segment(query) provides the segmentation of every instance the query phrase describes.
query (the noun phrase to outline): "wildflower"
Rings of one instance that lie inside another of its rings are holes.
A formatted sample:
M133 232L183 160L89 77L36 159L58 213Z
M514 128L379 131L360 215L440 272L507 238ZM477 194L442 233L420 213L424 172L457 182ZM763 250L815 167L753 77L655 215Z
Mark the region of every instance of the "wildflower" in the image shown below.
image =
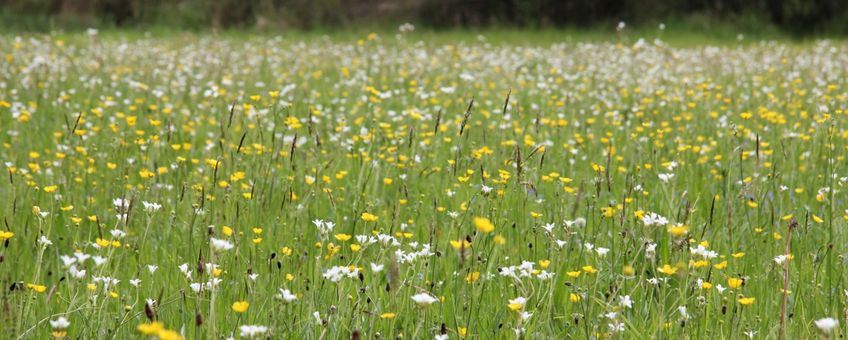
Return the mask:
M619 296L619 304L621 307L628 308L632 308L632 304L633 304L631 297L629 295Z
M727 283L729 288L734 289L738 289L742 286L744 282L742 279L736 278L728 278Z
M751 297L744 298L743 296L743 298L739 298L738 301L741 305L750 305L754 303L755 298Z
M439 300L430 295L425 293L420 293L415 295L411 297L413 301L421 307L425 307Z
M53 244L46 236L42 235L38 240L38 244L43 247L45 247L49 246Z
M834 328L838 326L838 320L835 319L830 317L826 317L826 318L819 319L814 321L815 326L825 333L830 333Z
M667 264L666 264L657 270L659 271L659 272L669 276L674 275L677 271L678 269Z
M50 320L49 322L51 326L52 331L51 335L55 338L64 338L67 334L67 330L70 326L70 322L63 316L55 320Z
M137 331L145 335L150 335L148 336L156 335L165 330L164 326L161 322L153 321L155 322L139 324L137 327Z
M280 289L280 293L279 296L284 302L288 303L297 300L297 296L293 294L287 289Z
M364 221L369 222L375 222L379 219L378 218L377 216L367 212L363 212L361 215L361 219Z
M477 230L483 233L490 233L494 231L495 227L489 219L480 217L475 217L473 220L474 225Z
M232 310L237 313L242 313L246 312L250 304L246 301L239 301L232 304Z
M29 284L26 285L28 289L30 289L38 293L43 293L45 292L47 287L43 285L29 283Z
M526 305L527 299L523 297L516 297L518 298L510 299L509 302L508 307L513 311L518 311L524 308L525 303Z
M240 336L244 338L255 338L260 337L268 331L268 327L259 325L243 325L239 327Z
M211 238L210 241L212 248L216 251L224 251L232 249L234 247L233 244L226 240Z

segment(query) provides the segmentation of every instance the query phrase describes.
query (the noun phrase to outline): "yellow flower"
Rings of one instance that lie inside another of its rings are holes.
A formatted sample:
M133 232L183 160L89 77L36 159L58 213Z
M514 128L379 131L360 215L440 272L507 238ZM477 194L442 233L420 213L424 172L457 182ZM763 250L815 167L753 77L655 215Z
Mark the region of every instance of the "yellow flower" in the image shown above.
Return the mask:
M576 278L580 276L581 272L579 271L569 271L565 273L570 277L575 278Z
M569 300L573 303L577 303L578 302L582 299L580 295L573 293L572 292L569 296Z
M475 282L479 279L480 275L480 272L475 271L475 272L470 273L465 277L466 282L470 284Z
M728 278L728 281L727 281L729 288L733 289L737 289L741 287L742 286L744 282L742 279L736 278Z
M13 232L5 231L0 231L0 241L4 241L9 239L13 237L15 235Z
M178 332L171 330L163 330L159 332L158 331L157 337L161 340L182 340L183 338Z
M667 275L674 275L677 271L678 269L667 264L666 264L657 270L660 272Z
M668 232L672 234L673 236L678 237L682 236L688 232L688 226L680 224L681 225L678 225L672 226L668 228Z
M597 272L598 270L593 267L594 266L588 265L587 266L583 266L582 269L585 272L589 274L593 274Z
M723 261L719 263L714 265L713 267L720 270L726 268L728 264L728 262L727 261Z
M242 313L246 312L250 304L246 301L239 301L232 304L232 310L238 313Z
M145 323L137 325L137 331L145 335L156 335L164 330L164 325L160 322L155 321L151 323Z
M487 218L481 217L475 217L473 220L474 225L477 230L483 233L490 233L494 231L495 227L491 221Z
M372 214L367 212L363 212L361 215L361 219L364 221L369 222L375 222L378 220L378 216Z
M709 282L704 282L701 284L701 288L705 290L711 289L712 288L712 284Z
M746 298L739 298L738 301L741 305L750 305L754 303L755 299L756 298L750 297Z
M466 248L466 249L470 248L472 244L466 240L453 240L449 242L453 248L458 250L462 247Z
M222 229L223 234L226 236L230 236L233 234L233 230L231 227L227 226L223 226Z
M42 285L35 284L29 283L28 285L27 283L27 288L31 289L38 293L42 293L46 291L46 286Z
M380 318L385 319L392 319L396 317L396 314L394 313L384 313L380 315Z
M624 276L634 276L635 274L635 270L632 266L628 265L625 265L623 268L622 272Z
M52 186L47 186L43 188L43 191L47 193L51 193L55 192L58 188L58 186L54 185L50 185Z
M822 218L817 216L818 215L812 214L812 217L813 221L819 224L823 223L825 221Z
M500 235L496 235L494 238L494 242L499 245L502 245L506 243L506 238Z
M461 338L465 338L467 335L467 328L463 327L458 327L457 330L457 332L460 337Z
M361 250L362 246L358 244L351 244L350 247L351 251L354 252L359 252L357 251Z
M551 262L550 260L542 260L538 261L539 264L542 269L547 269L549 266Z
M352 236L348 234L336 234L334 235L335 239L336 239L343 242L346 241L350 240Z

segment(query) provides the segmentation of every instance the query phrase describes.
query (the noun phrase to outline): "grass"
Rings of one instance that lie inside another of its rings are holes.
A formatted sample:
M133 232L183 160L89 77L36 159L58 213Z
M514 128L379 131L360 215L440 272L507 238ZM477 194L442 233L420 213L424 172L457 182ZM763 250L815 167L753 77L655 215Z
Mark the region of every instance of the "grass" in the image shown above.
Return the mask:
M334 35L323 40L309 34L279 37L243 33L167 35L105 31L94 37L76 33L0 37L4 59L0 65L0 157L8 174L1 183L0 270L0 330L18 338L251 338L539 337L552 338L804 338L841 336L845 322L845 171L845 61L848 49L842 42L727 43L701 46L667 28L669 38L680 36L680 43L635 45L638 32L618 37L584 34L567 44L562 31L484 31L491 45L477 40L478 32ZM824 318L844 321L830 331Z

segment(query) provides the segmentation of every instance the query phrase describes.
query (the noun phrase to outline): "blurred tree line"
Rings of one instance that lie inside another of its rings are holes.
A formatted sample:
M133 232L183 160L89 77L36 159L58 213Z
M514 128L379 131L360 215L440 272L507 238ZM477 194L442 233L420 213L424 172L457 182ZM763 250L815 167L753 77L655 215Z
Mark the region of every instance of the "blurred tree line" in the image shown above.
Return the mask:
M848 34L848 0L0 0L0 19L12 26L33 30L69 27L106 26L125 27L158 25L183 29L256 28L260 29L291 28L305 29L342 27L365 24L395 24L406 21L433 28L496 26L541 28L546 27L588 27L625 21L629 24L655 23L670 18L688 18L693 16L718 21L746 21L768 24L796 34L817 33Z

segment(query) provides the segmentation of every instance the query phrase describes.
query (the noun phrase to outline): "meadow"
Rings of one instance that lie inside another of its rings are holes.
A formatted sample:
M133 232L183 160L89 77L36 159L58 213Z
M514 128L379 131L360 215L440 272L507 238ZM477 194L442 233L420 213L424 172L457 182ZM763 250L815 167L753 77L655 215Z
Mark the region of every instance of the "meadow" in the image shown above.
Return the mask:
M106 34L90 33L0 35L0 161L4 170L0 186L0 336L9 339L248 339L252 338L355 339L498 339L531 338L695 339L836 338L845 335L848 295L846 276L848 149L846 122L848 47L841 40L805 42L731 40L721 44L669 44L659 36L620 35L603 41L535 42L513 35L518 41L491 41L484 35L427 37L401 32L334 37Z

